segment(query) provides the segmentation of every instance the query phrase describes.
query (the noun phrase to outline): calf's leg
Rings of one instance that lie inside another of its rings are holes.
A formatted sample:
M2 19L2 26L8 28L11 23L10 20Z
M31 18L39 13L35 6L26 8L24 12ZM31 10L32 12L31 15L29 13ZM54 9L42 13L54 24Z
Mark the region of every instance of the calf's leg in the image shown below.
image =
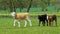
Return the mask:
M18 20L14 20L14 27L17 21L18 23L18 27L20 27L20 22Z
M18 27L20 27L20 21L18 21Z
M15 24L17 21L18 20L14 20L14 24L13 24L15 27Z
M48 27L48 20L46 20L47 24Z
M43 26L45 26L45 21L42 22Z
M32 23L30 19L28 17L27 21L29 21L30 25L31 27L32 25Z
M39 27L41 22L39 19Z
M25 23L24 27L26 27L27 23L26 19L25 21L24 19Z
M57 19L56 17L55 21L56 27L57 25Z

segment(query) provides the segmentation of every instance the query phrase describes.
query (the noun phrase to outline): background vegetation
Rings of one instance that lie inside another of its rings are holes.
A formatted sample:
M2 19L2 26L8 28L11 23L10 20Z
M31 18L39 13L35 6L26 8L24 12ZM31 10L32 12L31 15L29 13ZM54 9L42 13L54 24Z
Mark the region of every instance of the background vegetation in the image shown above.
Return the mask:
M29 12L29 11L31 7L31 11L36 9L38 11L40 8L40 11L48 11L55 10L54 13L55 11L59 12L60 8L60 0L0 0L0 10L5 10L3 11L8 10L9 10L8 13L9 11L12 12L12 11L19 12L15 10L19 10L20 13L21 11L24 12L23 10L26 10L24 11Z

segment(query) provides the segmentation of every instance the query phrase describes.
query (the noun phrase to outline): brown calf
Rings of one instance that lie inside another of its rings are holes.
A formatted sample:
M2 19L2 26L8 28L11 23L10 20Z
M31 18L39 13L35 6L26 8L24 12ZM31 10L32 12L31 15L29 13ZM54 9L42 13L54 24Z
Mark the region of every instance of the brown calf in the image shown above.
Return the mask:
M53 25L53 21L55 21L56 22L56 26L57 26L57 16L55 15L49 15L48 17L49 25L52 26Z
M17 14L16 12L12 12L12 16L14 17L14 25L15 27L15 23L18 22L18 27L20 27L20 20L24 20L25 22L24 28L25 26L26 28L27 22L28 20L30 22L30 26L32 26L29 13L19 13Z

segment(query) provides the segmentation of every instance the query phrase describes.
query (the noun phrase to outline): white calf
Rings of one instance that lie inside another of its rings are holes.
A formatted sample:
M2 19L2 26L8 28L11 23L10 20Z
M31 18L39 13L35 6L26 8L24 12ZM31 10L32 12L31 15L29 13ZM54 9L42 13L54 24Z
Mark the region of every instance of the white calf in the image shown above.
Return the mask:
M32 23L31 22L29 13L18 13L18 14L14 12L11 13L14 18L14 25L15 27L15 23L18 22L18 27L20 27L20 20L24 19L25 23L24 27L26 27L27 23L28 20L30 22L30 26L32 26Z

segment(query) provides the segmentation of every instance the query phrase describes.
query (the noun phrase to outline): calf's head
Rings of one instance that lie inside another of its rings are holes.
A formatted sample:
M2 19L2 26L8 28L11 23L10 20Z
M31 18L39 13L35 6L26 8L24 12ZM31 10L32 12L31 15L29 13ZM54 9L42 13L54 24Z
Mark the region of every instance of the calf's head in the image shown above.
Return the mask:
M11 14L14 18L16 14L17 13L13 12Z

